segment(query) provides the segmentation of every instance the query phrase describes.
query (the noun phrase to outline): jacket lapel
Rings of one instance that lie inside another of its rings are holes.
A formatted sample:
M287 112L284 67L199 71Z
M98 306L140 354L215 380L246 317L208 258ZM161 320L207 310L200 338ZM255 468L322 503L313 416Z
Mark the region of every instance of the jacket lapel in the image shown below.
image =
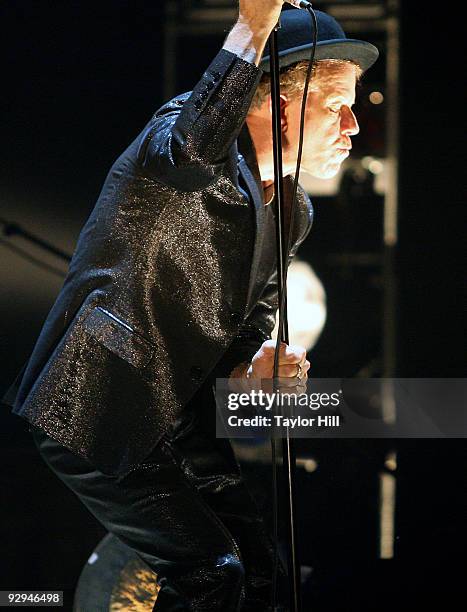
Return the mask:
M256 158L254 147L246 122L238 139L238 168L243 184L248 192L248 196L253 203L255 224L255 239L249 283L247 302L247 313L249 310L251 297L253 292L257 275L264 236L264 219L265 215L263 190Z

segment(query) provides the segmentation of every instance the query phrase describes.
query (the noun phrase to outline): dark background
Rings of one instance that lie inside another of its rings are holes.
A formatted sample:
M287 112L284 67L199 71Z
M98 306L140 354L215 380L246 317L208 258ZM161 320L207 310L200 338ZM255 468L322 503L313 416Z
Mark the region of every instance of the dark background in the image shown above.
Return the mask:
M6 2L1 5L3 75L1 137L2 148L0 215L71 253L80 230L96 200L109 166L162 103L163 3L115 0L90 4L74 2ZM409 603L419 610L431 603L443 605L465 595L466 441L452 440L406 440L391 444L375 441L303 441L299 452L316 458L319 468L312 475L300 471L298 485L303 564L315 568L306 592L306 602L317 611L396 609ZM397 374L408 377L465 377L465 234L463 189L464 154L460 74L453 76L448 68L456 56L451 21L402 1L400 191L400 239L396 255L398 291ZM2 551L0 589L65 589L68 603L82 567L105 531L43 464L28 435L26 424L3 408L0 414L2 450L0 528ZM371 362L378 376L380 359L381 295L378 274L355 270L337 271L322 264L323 255L336 251L349 233L342 234L345 221L353 228L350 248L374 248L381 220L365 197L365 190L354 188L355 204L351 217L339 216L339 205L315 199L316 225L299 255L317 270L328 291L329 318L323 336L310 356L317 375L353 375ZM4 392L30 353L45 318L61 286L67 266L21 239L3 237L0 246L0 393ZM395 558L383 561L377 559L377 479L387 450L398 450ZM219 47L208 41L185 53L181 89L192 87ZM440 50L449 49L450 61ZM366 222L371 232L362 232Z

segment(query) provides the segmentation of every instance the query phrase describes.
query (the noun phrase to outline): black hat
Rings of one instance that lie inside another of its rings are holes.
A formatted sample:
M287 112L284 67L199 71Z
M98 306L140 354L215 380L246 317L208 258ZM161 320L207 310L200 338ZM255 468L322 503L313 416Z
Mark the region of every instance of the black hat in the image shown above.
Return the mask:
M315 60L330 59L341 59L354 61L365 71L375 62L379 54L378 49L373 45L364 41L347 38L341 26L333 17L321 11L315 10L318 27L318 35L315 56ZM282 11L281 18L281 26L278 32L279 64L282 69L298 61L310 59L313 37L313 29L312 20L307 10L290 9ZM264 71L270 73L269 54L269 46L267 45L259 67Z

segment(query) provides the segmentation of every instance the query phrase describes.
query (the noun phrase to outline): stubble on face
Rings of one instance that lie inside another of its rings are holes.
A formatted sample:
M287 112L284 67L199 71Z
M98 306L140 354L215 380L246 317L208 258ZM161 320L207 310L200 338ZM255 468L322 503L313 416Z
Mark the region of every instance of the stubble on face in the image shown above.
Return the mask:
M356 72L353 64L345 64L326 72L308 93L305 126L304 151L302 165L303 170L318 178L331 178L337 174L343 161L348 157L351 147L351 137L358 132L358 125L351 109L355 101Z

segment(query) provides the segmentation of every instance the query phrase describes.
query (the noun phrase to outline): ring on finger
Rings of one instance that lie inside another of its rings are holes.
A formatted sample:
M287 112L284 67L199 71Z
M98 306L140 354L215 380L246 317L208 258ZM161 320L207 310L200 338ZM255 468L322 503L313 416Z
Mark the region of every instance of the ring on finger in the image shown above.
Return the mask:
M296 378L300 380L302 379L302 370L303 372L302 365L299 363L297 363L297 371Z

